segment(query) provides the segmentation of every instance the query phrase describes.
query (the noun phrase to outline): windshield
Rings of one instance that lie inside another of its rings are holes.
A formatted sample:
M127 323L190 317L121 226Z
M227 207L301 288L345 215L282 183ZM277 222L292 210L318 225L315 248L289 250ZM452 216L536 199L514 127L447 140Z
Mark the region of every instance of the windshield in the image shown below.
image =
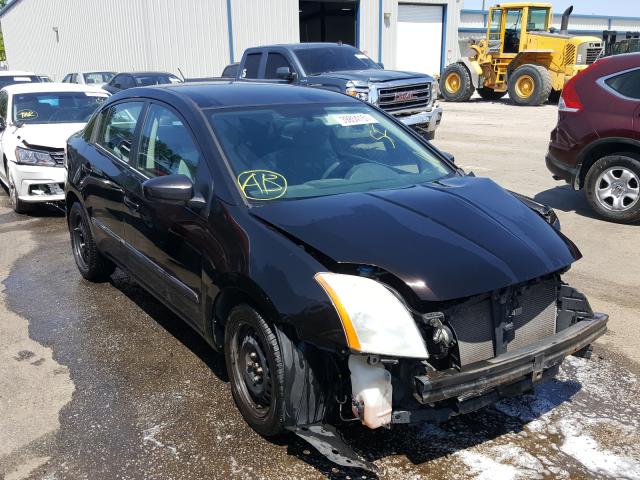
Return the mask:
M9 85L23 83L40 83L41 79L37 76L24 76L0 75L0 88L2 88Z
M137 86L145 86L165 84L176 83L183 83L178 77L168 74L148 74L146 75L139 75L135 76L135 81Z
M34 124L73 123L83 123L87 121L95 109L106 99L107 95L96 92L62 92L58 93L45 92L41 93L26 93L13 95L13 121Z
M365 105L338 105L308 104L304 105L280 105L210 113L210 121L228 159L239 189L247 199L258 202L281 199L294 199L352 192L365 192L377 189L402 187L437 180L452 174L453 170L424 145L383 114Z
M112 79L115 74L114 72L89 72L83 74L85 84L101 84L108 83Z
M375 69L381 68L367 56L355 48L345 45L337 45L332 47L326 46L315 48L301 48L293 49L307 75L314 75L329 72L352 70Z
M529 16L527 24L527 31L546 31L547 27L546 23L549 10L548 8L529 8Z

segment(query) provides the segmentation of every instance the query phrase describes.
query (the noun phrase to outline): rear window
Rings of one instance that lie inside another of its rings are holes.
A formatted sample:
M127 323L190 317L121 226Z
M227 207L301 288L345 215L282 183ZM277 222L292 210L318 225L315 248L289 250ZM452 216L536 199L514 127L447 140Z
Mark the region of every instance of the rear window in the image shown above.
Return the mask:
M166 84L181 83L183 82L177 77L173 75L165 74L149 74L145 75L136 75L135 80L137 86L146 86Z
M27 83L40 83L41 79L37 76L32 76L27 75L23 76L0 76L0 88L10 85L14 84Z
M44 93L33 93L17 94L12 97L12 116L15 122L40 124L63 123L85 123L94 111L106 98L106 94L87 92L61 92Z
M258 71L262 53L253 53L247 55L241 77L246 78L254 79L258 77Z
M605 82L608 86L620 94L627 97L635 99L640 99L640 69L636 69L608 78Z

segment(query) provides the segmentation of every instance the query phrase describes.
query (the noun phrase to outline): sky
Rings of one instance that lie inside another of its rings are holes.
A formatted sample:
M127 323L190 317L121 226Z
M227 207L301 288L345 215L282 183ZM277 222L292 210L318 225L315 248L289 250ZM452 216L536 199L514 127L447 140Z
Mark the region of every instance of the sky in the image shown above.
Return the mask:
M552 2L554 13L560 13L565 10L568 6L573 5L574 7L573 13L584 14L591 14L613 16L633 16L640 17L640 0L546 0ZM464 8L469 9L480 9L482 6L482 0L464 0ZM501 2L498 0L485 0L485 8Z

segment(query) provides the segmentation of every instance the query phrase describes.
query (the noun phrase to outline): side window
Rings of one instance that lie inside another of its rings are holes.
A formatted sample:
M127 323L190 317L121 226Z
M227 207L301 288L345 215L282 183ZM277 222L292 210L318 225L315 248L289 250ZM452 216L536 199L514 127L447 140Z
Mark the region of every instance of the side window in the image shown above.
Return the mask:
M605 81L608 86L620 94L627 97L635 99L640 99L640 69L636 69L610 78Z
M130 75L123 75L121 84L123 89L134 88L135 84L134 78Z
M77 73L76 75L75 73L71 75L71 77L70 82L73 83L77 83Z
M7 119L8 97L7 93L5 92L0 92L0 117L4 118L5 120Z
M258 72L262 55L261 53L252 53L247 55L246 60L244 64L241 77L244 78L258 78Z
M519 51L522 9L509 9L506 14L505 29L505 34L503 52L506 53L516 53Z
M115 105L102 112L101 117L101 124L96 143L104 148L123 161L129 163L130 159L130 153L133 142L133 136L143 104L140 102L128 102Z
M269 53L267 59L267 60L264 78L270 79L274 79L278 78L276 74L277 69L281 67L288 67L292 72L293 70L290 64L286 58L282 54L278 53Z
M141 136L140 149L136 169L150 177L175 174L182 174L194 180L200 157L199 151L188 128L177 115L167 108L157 105L153 105L149 108Z
M109 84L117 88L123 88L123 83L125 79L126 75L116 75Z
M64 83L68 83L70 82L71 74L67 74L63 79L62 82Z

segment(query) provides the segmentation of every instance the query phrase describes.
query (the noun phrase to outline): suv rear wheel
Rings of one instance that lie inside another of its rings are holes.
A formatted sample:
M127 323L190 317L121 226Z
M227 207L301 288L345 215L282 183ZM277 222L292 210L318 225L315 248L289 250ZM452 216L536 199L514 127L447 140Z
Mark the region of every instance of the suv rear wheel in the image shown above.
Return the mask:
M593 209L601 216L609 220L622 223L634 223L640 221L640 162L639 157L631 153L621 153L606 156L595 162L586 175L585 184L585 191L587 199Z

